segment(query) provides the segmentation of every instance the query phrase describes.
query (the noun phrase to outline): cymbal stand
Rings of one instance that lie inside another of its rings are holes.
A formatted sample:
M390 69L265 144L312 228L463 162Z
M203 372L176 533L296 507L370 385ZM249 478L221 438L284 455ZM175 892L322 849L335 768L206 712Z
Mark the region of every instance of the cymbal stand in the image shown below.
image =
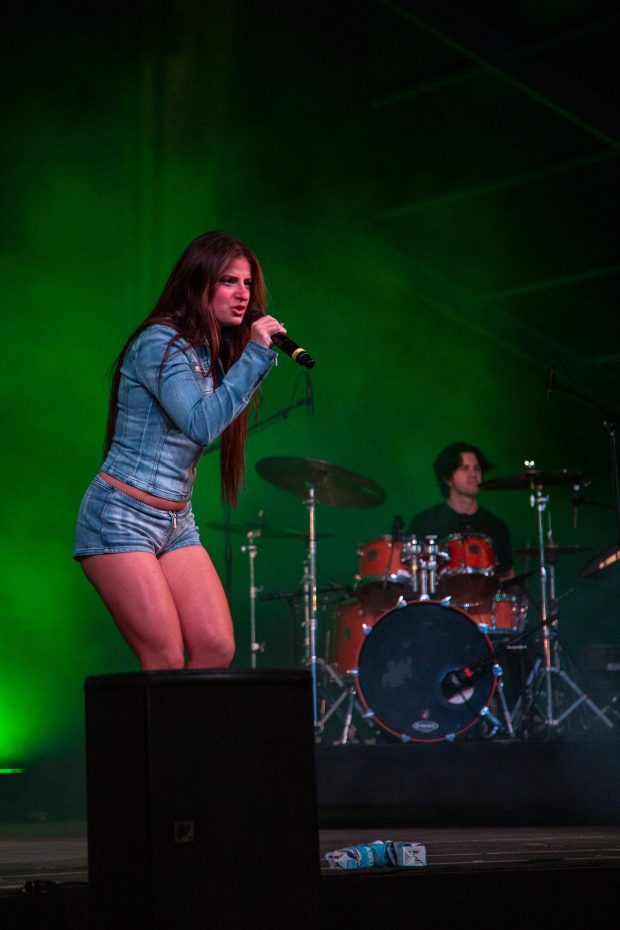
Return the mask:
M533 668L526 686L530 707L526 709L531 713L535 710L537 696L543 691L546 699L546 713L542 715L545 726L557 729L582 703L610 728L615 725L605 714L579 687L561 667L559 638L557 629L558 619L557 603L555 599L555 581L553 569L551 573L551 591L553 610L550 617L547 586L548 576L545 558L545 542L542 515L549 502L549 497L542 494L542 485L532 485L532 492L530 496L530 507L536 507L539 555L540 605L543 634L543 663L539 658ZM572 690L576 698L563 712L556 716L557 711L554 690L554 678L559 678L563 684ZM534 461L525 463L528 469L534 469Z
M313 717L315 728L318 724L317 664L316 636L317 632L317 587L316 564L316 533L315 520L316 498L316 487L311 482L308 486L308 495L305 501L309 518L309 541L307 565L304 570L304 611L306 628L305 633L305 640L306 662L310 668L312 679L313 707Z
M261 529L247 531L248 544L241 546L241 552L247 552L249 557L249 575L250 583L249 587L250 607L250 643L251 667L256 669L256 661L257 653L264 650L264 644L256 642L256 595L263 589L255 587L255 581L254 562L257 552L257 547L255 543L255 539L261 536Z

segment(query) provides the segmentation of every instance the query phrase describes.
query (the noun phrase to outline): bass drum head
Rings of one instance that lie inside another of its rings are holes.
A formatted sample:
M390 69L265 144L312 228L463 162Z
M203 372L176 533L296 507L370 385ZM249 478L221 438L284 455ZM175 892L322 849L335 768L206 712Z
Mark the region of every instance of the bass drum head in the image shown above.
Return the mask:
M434 742L453 739L476 723L492 696L495 688L491 641L465 612L457 608L444 606L439 601L415 601L384 614L375 624L366 637L360 653L356 685L363 705L374 715L374 722L403 741ZM489 659L483 670L457 692L450 676L475 667L479 661Z

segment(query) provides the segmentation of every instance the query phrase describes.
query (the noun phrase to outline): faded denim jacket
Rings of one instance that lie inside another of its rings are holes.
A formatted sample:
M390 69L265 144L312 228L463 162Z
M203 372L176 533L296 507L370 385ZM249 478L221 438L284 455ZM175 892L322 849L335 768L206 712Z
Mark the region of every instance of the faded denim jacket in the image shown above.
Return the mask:
M172 345L162 366L162 359L175 330L168 325L154 324L141 332L128 348L122 365L118 399L118 411L113 442L101 468L103 472L153 495L174 501L186 500L191 496L197 465L207 446L214 441L248 404L254 391L274 364L276 352L252 341L247 344L240 357L223 376L217 389L208 373L211 355L206 347L192 347L182 339Z

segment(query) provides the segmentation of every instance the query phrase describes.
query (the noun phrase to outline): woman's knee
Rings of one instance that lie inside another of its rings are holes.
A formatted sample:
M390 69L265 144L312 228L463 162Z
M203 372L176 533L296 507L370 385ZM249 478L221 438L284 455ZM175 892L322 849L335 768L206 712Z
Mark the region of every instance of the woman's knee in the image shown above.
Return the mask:
M150 643L148 649L134 648L141 665L142 670L146 671L169 670L176 670L183 669L185 665L185 656L182 648L178 648L172 645L162 645L158 647Z
M217 636L207 634L194 644L191 650L189 665L194 667L213 668L226 668L232 663L235 652L235 640L232 631L220 632Z

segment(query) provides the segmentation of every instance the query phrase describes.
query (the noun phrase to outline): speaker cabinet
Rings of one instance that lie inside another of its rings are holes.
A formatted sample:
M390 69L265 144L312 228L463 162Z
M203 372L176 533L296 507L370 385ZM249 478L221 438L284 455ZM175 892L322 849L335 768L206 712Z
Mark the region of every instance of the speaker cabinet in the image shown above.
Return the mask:
M318 925L320 866L318 840L311 676L302 670L138 672L85 679L87 811L91 930L187 930L211 928L215 930L291 930L313 929Z

